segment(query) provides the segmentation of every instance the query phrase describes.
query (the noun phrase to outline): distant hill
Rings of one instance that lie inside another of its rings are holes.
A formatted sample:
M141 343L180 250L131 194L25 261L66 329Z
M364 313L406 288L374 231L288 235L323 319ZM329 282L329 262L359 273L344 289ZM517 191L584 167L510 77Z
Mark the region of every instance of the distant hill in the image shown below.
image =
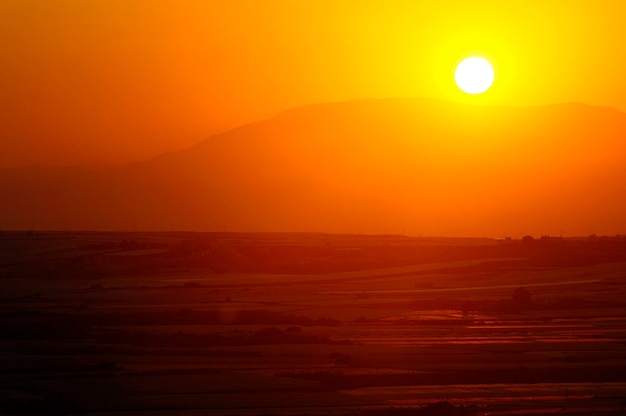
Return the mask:
M264 122L246 125L210 138L186 150L117 168L90 169L42 167L0 170L0 229L45 229L255 231L308 231L362 233L405 233L414 235L481 236L560 234L574 235L626 233L626 114L613 109L574 103L525 108L473 106L429 99L373 99L296 107Z

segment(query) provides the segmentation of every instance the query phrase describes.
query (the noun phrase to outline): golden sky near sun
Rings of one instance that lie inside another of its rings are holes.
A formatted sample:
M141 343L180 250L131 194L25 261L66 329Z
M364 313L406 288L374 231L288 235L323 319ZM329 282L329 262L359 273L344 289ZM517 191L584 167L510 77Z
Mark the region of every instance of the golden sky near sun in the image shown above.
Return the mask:
M295 1L291 0L205 1L175 0L3 0L0 4L0 139L2 143L0 166L127 162L186 147L218 132L271 116L285 109L304 104L361 98L422 96L486 104L523 106L568 101L615 106L626 111L626 56L624 52L626 3L614 1L449 1L443 2L336 0ZM458 90L453 81L454 68L462 59L475 54L490 59L497 77L492 88L483 95L470 97Z

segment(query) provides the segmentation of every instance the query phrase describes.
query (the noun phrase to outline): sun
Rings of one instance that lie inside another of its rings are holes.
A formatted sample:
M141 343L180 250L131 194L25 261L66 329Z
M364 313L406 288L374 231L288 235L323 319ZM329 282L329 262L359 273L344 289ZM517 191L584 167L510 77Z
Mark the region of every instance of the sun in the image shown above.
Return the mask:
M460 62L456 68L454 78L457 85L463 92L470 94L480 94L488 90L493 83L495 75L492 65L486 59L479 57L469 57Z

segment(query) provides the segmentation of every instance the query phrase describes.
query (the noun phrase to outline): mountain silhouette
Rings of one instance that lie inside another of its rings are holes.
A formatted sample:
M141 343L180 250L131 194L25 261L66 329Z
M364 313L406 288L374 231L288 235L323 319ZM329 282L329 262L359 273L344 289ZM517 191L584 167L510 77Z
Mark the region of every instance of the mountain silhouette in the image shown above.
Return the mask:
M366 99L294 108L263 122L246 125L210 138L190 148L121 167L101 169L36 167L0 170L0 227L7 229L253 231L294 231L366 233L405 233L415 235L482 236L564 233L568 235L615 234L626 231L626 114L610 108L571 103L526 108L475 106L430 99Z

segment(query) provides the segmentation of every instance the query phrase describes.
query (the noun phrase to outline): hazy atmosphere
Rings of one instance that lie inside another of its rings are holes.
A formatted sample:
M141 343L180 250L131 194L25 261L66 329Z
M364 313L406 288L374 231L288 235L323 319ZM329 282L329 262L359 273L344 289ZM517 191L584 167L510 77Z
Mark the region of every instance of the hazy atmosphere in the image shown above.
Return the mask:
M129 231L268 231L507 237L514 236L617 234L625 232L626 158L626 94L623 18L626 8L609 2L450 2L426 5L414 2L240 1L224 3L197 1L8 1L0 3L2 107L0 125L3 151L0 157L0 229ZM483 67L461 66L460 62L483 62Z
M296 106L361 98L428 97L475 103L522 106L574 101L626 110L626 59L622 52L624 40L623 18L626 5L612 1L526 1L522 2L474 1L421 2L398 0L385 2L365 1L229 1L103 0L81 1L5 0L0 3L0 107L1 166L118 164L142 160L164 152L184 149L213 135L246 123L260 121ZM497 71L497 83L482 97L467 97L451 82L455 65L465 56L477 53L489 56Z

